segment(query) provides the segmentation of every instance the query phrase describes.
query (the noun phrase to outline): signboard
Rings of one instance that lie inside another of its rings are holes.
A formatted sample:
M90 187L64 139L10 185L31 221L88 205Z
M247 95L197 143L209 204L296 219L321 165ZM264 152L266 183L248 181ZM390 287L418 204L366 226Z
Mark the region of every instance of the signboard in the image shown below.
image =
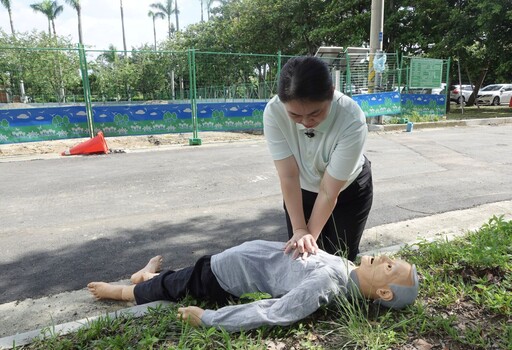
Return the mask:
M412 58L410 65L409 84L409 88L440 88L442 83L443 61L442 59L434 59L416 58Z

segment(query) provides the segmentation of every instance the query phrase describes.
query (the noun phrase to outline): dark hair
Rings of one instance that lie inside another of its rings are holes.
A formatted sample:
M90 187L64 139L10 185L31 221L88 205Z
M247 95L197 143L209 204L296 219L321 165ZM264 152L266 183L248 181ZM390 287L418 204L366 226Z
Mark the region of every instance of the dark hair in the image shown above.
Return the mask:
M321 102L333 99L333 84L331 75L327 63L316 57L305 56L292 58L284 65L281 71L279 80L278 93L280 100L284 103L294 100L312 101L317 102Z

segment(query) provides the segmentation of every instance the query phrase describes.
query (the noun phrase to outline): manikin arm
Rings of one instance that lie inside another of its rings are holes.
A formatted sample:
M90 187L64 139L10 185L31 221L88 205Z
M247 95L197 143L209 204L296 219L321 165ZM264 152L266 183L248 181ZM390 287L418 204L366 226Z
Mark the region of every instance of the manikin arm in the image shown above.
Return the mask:
M233 332L252 329L265 325L277 325L286 326L298 321L314 313L320 306L329 303L339 291L338 285L332 281L330 277L324 274L306 280L288 293L280 298L261 300L246 304L227 306L215 311L211 310L184 309L181 313L184 319L189 318L190 325L197 325L195 317L201 316L201 323L206 326L222 327L228 331Z

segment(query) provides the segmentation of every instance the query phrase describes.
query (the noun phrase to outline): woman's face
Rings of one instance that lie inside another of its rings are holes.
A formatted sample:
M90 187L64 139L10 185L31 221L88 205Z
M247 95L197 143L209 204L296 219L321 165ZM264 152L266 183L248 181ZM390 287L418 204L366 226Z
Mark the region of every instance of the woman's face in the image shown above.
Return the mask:
M331 100L324 101L320 102L296 100L292 100L283 104L289 116L292 121L298 124L302 124L305 128L313 128L317 127L320 123L326 119L328 114L330 110Z

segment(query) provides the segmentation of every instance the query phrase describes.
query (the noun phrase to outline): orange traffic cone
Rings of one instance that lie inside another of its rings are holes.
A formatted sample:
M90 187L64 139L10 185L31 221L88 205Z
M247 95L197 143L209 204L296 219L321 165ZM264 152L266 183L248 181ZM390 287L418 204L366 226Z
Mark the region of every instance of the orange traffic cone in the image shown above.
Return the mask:
M102 132L101 131L97 133L97 136L89 140L83 142L75 146L68 150L61 153L61 155L74 155L97 154L102 154L108 152L108 147L105 140Z

